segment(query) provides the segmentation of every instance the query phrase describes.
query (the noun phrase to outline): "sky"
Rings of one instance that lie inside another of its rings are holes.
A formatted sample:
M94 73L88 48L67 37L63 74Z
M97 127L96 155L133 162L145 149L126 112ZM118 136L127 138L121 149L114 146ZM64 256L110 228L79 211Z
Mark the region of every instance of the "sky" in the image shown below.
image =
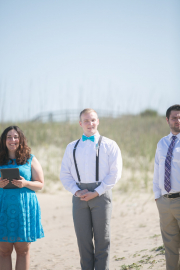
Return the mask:
M0 121L23 121L30 120L42 112L52 112L62 110L81 110L87 107L104 110L115 111L121 114L136 114L148 108L153 109L164 115L167 108L174 104L180 104L180 0L174 0L69 0L33 0L29 1L21 0L0 0Z

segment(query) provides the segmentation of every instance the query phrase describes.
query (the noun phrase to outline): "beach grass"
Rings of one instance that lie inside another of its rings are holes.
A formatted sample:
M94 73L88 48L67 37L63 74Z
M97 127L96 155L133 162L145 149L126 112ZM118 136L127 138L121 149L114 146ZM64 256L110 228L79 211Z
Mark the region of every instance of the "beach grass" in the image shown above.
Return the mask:
M132 192L138 190L152 191L152 184L154 160L157 142L169 133L169 129L165 117L159 116L125 115L119 118L104 118L100 119L99 132L102 135L116 141L121 150L123 159L123 171L121 180L117 183L116 188L121 192ZM42 123L40 122L29 122L13 123L19 126L23 131L28 140L28 143L32 150L32 153L37 157L41 164L44 172L46 185L45 184L44 192L50 190L52 186L55 186L54 190L63 188L59 180L59 176L61 161L66 147L68 143L81 137L82 131L77 121L76 123L62 122L61 123L55 122ZM0 123L0 134L8 126L12 124L12 123Z

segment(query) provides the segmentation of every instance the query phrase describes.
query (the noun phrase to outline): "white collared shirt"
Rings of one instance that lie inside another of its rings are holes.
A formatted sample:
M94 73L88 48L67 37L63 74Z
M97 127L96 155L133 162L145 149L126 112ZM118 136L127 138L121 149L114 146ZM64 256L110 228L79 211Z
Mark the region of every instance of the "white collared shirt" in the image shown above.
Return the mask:
M101 195L114 186L117 181L121 178L122 168L122 162L121 153L119 148L116 142L103 136L100 147L99 152L99 181L101 184L95 190ZM95 135L95 142L88 140L84 141L80 140L75 153L77 165L80 177L82 183L92 183L96 182L96 146L100 136L98 131ZM73 150L75 145L77 141L73 141L67 146L62 162L61 166L60 179L64 187L74 195L77 190L79 190L78 186L75 184L79 182L78 180L73 157Z
M172 139L173 134L171 132L168 136L164 137L158 142L157 147L155 158L154 173L153 186L153 190L155 195L155 199L156 199L163 195L168 193L164 188L165 167L165 161L168 149ZM180 133L176 136L177 138L174 145L171 163L171 173L170 177L171 185L171 189L169 193L175 193L180 192Z

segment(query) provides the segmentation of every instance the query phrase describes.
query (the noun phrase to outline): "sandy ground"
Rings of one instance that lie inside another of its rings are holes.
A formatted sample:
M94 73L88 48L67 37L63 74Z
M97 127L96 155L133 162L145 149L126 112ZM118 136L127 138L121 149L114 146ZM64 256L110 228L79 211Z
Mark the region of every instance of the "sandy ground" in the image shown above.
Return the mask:
M165 263L164 256L161 251L151 250L163 245L160 233L158 211L157 211L153 195L147 194L122 195L116 191L113 194L113 209L111 225L111 245L110 266L110 270L144 269L165 270ZM30 269L47 270L59 270L80 269L78 248L74 231L71 209L72 205L72 198L71 194L65 191L60 191L59 193L53 194L46 194L38 193L37 195L41 206L42 214L42 222L45 233L45 238L39 240L31 245L31 265ZM13 264L15 260L15 254L13 254Z

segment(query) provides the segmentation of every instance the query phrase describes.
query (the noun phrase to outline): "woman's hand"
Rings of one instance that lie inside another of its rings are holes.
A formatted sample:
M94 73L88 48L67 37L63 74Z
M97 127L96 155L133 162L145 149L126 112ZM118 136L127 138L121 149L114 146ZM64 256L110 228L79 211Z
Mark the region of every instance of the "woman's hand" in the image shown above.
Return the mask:
M9 182L10 181L6 179L2 179L0 176L0 188L4 188Z
M20 180L13 179L12 184L18 187L19 188L27 187L26 186L28 181L27 181L21 176L20 175Z

